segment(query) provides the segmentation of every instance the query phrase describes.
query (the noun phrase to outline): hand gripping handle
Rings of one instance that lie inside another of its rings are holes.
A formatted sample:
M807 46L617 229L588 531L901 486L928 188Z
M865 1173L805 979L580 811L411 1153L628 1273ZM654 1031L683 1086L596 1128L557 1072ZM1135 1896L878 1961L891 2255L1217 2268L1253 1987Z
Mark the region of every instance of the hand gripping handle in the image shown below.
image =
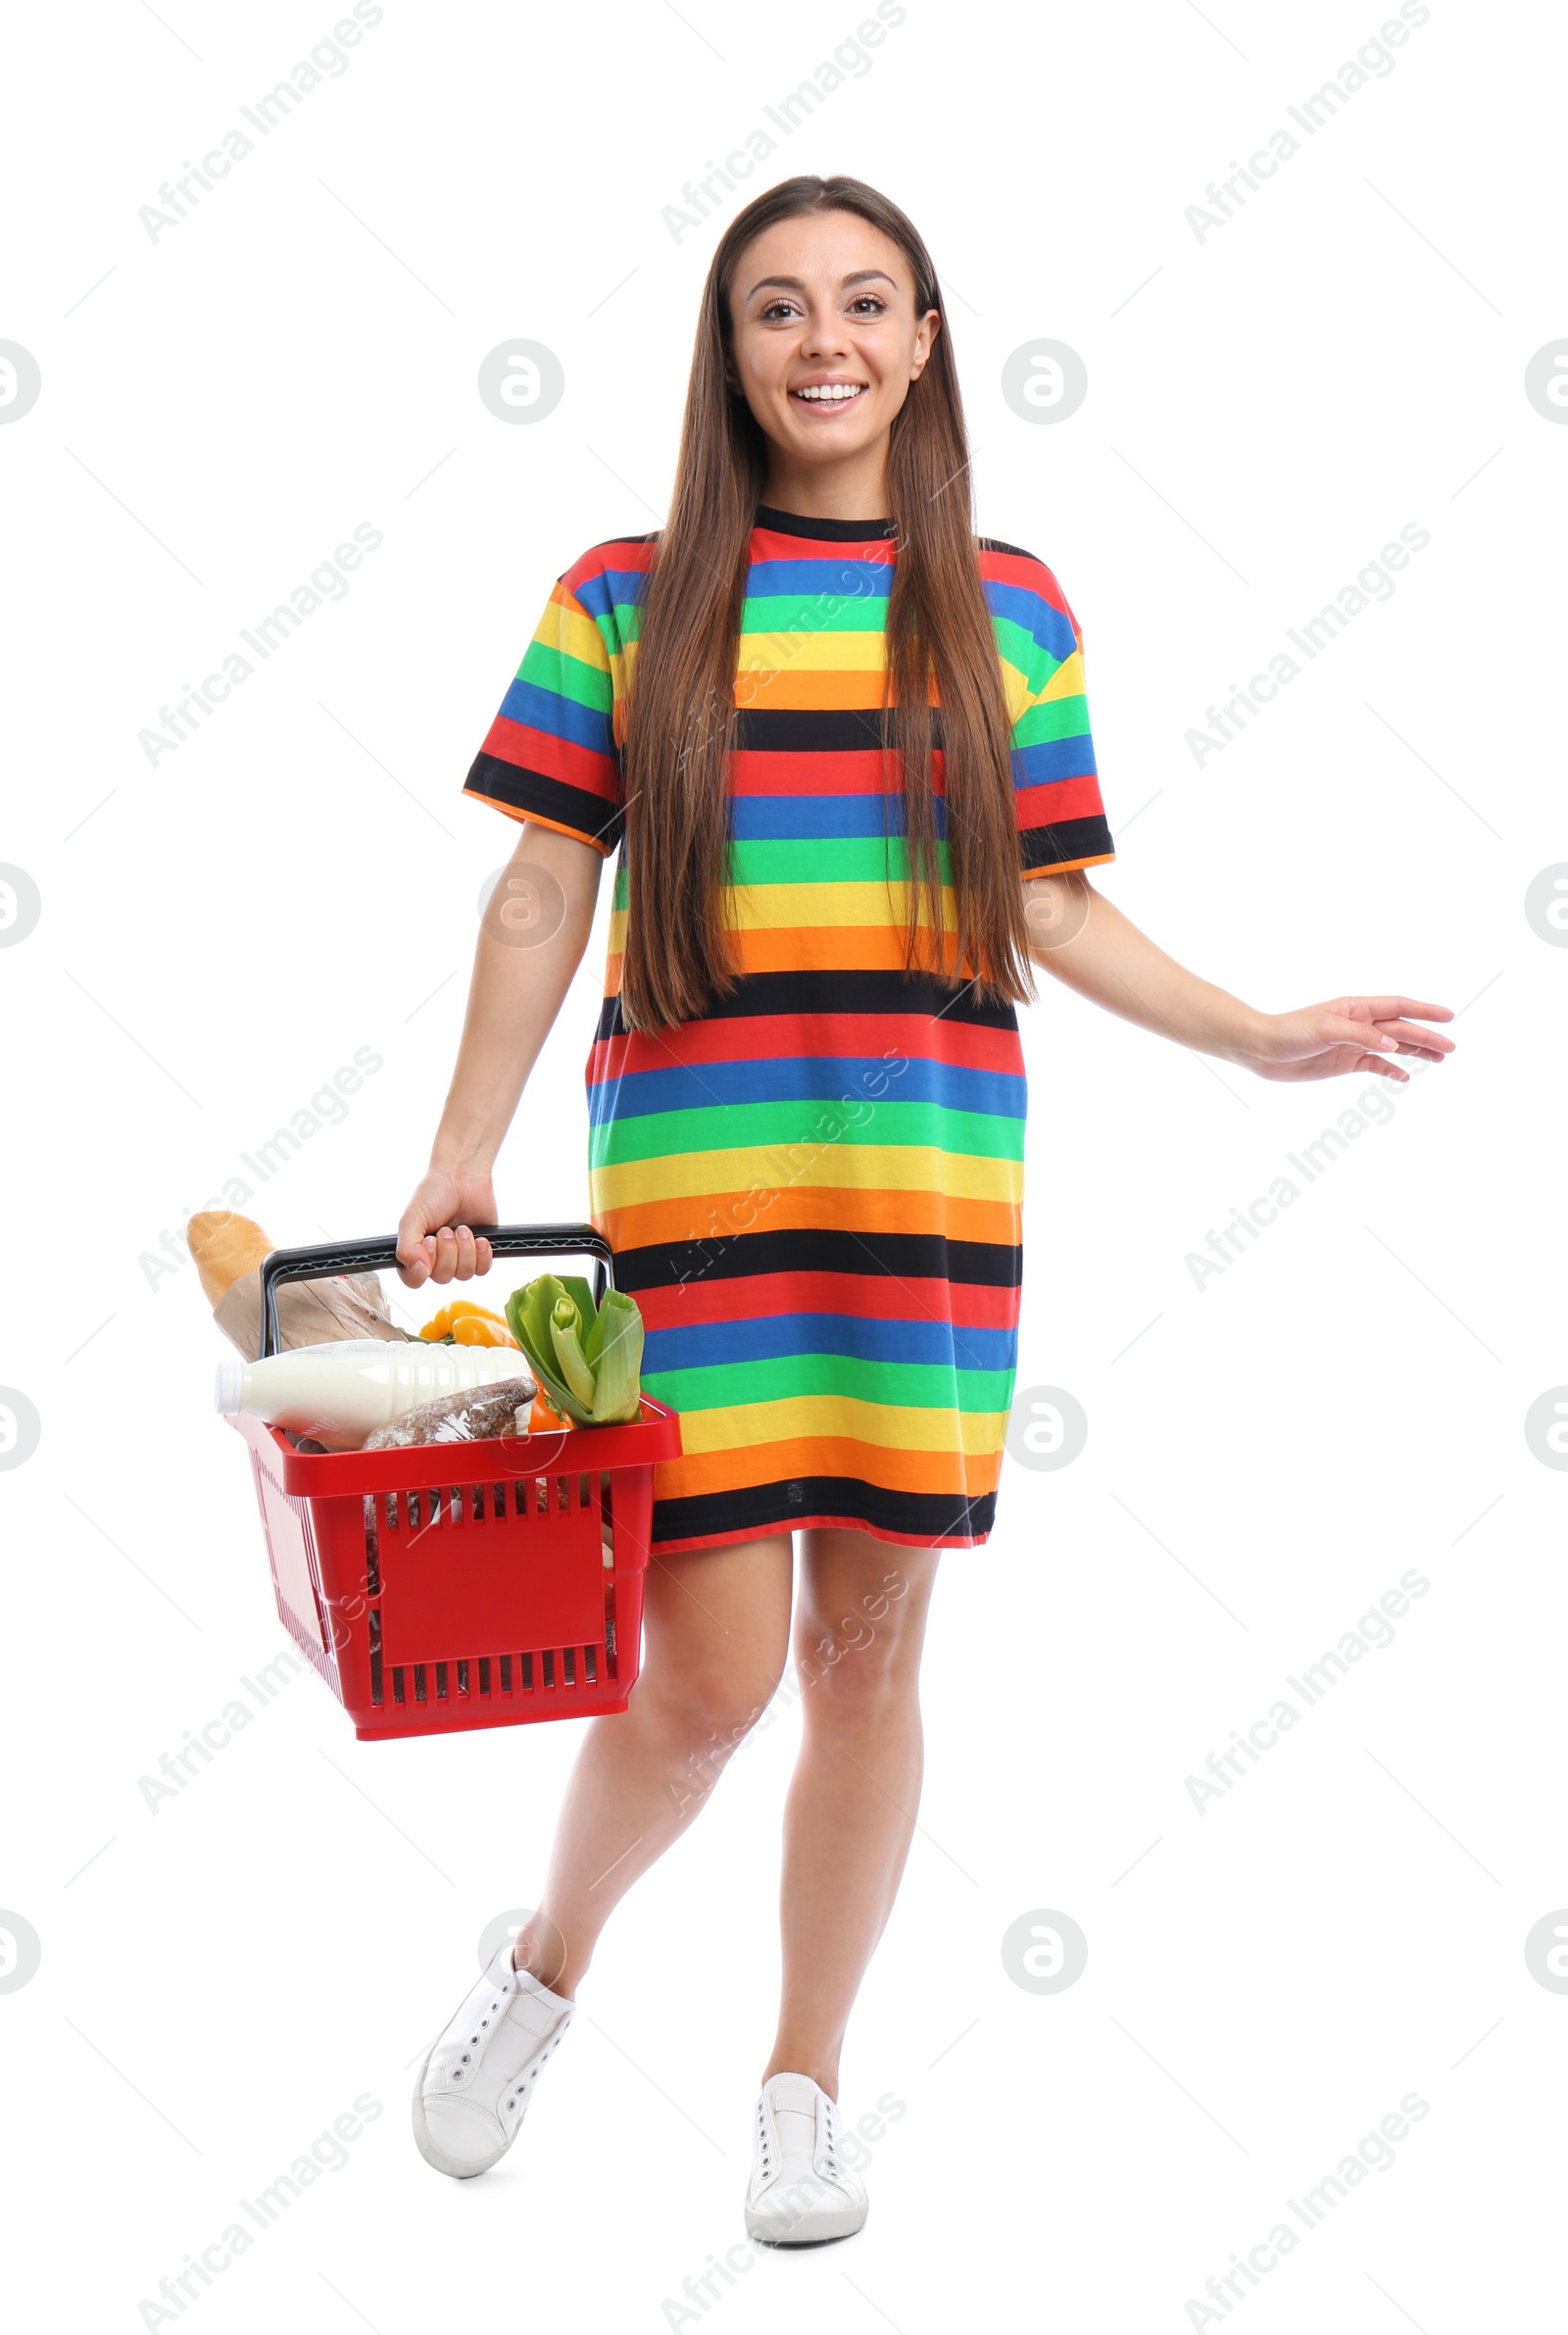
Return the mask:
M396 1267L398 1260L396 1235L271 1251L261 1266L262 1324L261 1359L279 1350L275 1289L285 1283ZM489 1241L494 1260L541 1256L591 1255L596 1261L593 1295L597 1308L607 1287L614 1287L612 1251L603 1234L590 1224L558 1223L528 1226L473 1226L474 1237Z

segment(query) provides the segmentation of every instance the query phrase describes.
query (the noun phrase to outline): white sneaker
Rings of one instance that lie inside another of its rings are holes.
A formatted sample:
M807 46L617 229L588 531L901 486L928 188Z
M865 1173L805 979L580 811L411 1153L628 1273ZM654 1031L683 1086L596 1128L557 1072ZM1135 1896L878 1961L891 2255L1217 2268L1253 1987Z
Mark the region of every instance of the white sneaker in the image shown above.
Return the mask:
M513 1940L507 1939L427 2055L416 2083L413 2104L413 2126L417 2147L428 2164L458 2179L481 2174L507 2152L520 2126L537 2075L570 2022L575 2003L552 1992L529 1973L513 1970Z
M850 2236L861 2228L869 2211L865 2185L858 2173L844 2164L839 2142L836 2105L810 2076L781 2071L769 2078L760 2095L754 2134L754 2160L745 2211L745 2229L752 2238L779 2246L814 2244Z

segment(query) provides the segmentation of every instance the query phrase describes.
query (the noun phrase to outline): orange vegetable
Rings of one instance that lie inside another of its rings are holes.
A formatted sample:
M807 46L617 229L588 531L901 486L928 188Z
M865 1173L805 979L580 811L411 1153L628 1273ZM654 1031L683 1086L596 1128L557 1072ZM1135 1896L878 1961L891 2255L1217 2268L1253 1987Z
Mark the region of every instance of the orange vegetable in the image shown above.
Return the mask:
M453 1340L458 1346L500 1347L520 1351L518 1342L504 1321L475 1314L460 1317L452 1325Z
M542 1395L536 1394L529 1419L529 1432L542 1432L560 1429L567 1423L553 1411Z
M427 1340L438 1340L451 1333L458 1343L516 1346L517 1342L507 1327L503 1317L471 1301L459 1299L450 1302L420 1329L419 1336ZM459 1325L465 1322L487 1323L500 1329L503 1334L498 1337L486 1337L464 1333Z

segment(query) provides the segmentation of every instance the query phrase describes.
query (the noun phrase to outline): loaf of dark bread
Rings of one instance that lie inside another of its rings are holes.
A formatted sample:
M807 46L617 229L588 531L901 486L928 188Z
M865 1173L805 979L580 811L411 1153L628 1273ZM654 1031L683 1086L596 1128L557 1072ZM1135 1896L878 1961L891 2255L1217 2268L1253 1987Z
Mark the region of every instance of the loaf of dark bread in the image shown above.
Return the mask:
M537 1389L533 1378L522 1371L516 1376L482 1386L462 1390L414 1410L372 1432L362 1448L368 1452L416 1445L474 1441L527 1431L527 1415Z

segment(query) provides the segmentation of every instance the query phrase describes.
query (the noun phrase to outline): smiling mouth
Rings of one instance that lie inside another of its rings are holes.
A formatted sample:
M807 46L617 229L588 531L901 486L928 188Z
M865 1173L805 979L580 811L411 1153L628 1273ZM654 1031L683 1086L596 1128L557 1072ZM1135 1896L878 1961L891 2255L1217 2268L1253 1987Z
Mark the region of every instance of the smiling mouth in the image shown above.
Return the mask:
M815 384L789 392L791 400L818 407L834 408L855 402L869 386L864 383Z

